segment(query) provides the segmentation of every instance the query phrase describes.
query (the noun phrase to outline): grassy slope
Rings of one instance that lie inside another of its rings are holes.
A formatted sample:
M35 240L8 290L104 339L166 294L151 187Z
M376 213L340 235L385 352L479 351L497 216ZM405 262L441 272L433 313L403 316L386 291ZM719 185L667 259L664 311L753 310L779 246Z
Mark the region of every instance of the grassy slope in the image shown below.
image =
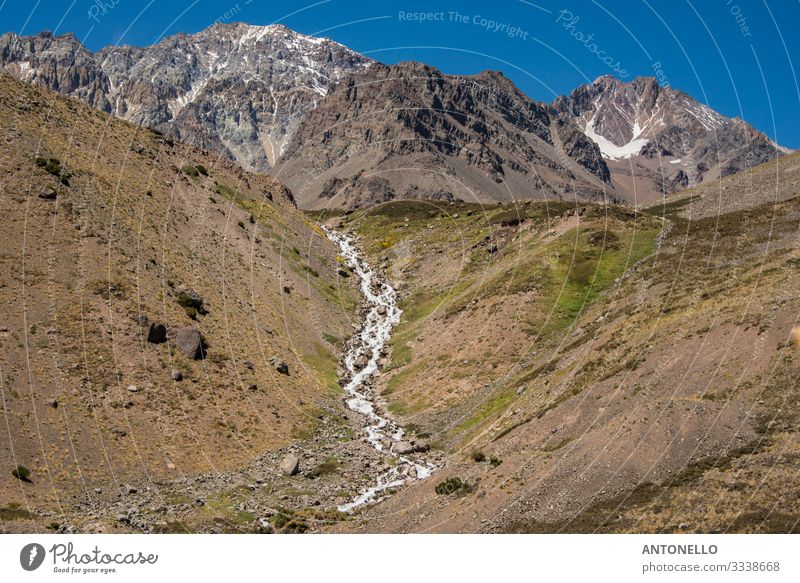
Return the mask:
M797 181L796 155L782 160L779 203L770 203L773 194L748 190L774 173L774 162L718 187L706 184L700 193L635 217L621 210L587 209L578 228L567 214L574 207L534 205L525 207L526 221L517 227L497 225L519 211L505 208L423 207L428 203L399 203L352 215L349 221L364 237L377 262L386 259L403 292L406 314L395 338L398 370L388 383L389 401L420 433L431 434L452 456L440 479L456 474L475 487L454 506L435 494L428 483L398 495L381 509L385 516L416 503L430 508L423 523L410 516L369 526L386 530L424 530L431 524L444 531L504 530L521 531L790 531L798 526L796 417L800 401L796 349L787 341L799 314L796 241L800 202L784 189ZM736 197L746 188L750 207L691 221L691 208L711 209L710 193ZM473 462L471 452L479 450L496 463ZM656 245L663 215L670 227ZM498 242L498 253L485 252L492 242ZM614 233L598 244L599 234Z
M92 493L96 487L112 496L120 485L144 475L157 480L237 465L314 428L319 408L332 398L337 360L335 339L348 335L357 292L335 276L335 249L291 202L287 191L270 177L247 174L234 165L37 88L0 76L0 134L6 145L0 155L2 181L0 307L0 382L3 422L11 434L0 442L0 508L58 508L73 493ZM175 326L196 325L208 344L208 359L193 362L171 344L148 344L136 320L140 314ZM209 313L192 319L180 304L181 285L197 291ZM18 463L32 469L32 483L24 484L9 474ZM36 156L55 159L70 175L65 182L53 173L55 164L36 164ZM278 375L268 361L273 354L289 363L290 376ZM58 191L58 200L42 200L37 194L48 185ZM185 379L174 383L169 373L176 367Z

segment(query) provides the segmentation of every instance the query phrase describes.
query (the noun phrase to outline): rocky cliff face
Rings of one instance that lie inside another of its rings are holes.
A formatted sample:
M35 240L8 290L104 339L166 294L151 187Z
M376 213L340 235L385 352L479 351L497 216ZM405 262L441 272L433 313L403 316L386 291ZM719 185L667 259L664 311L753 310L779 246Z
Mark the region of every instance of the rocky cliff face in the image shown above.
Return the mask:
M572 117L587 136L597 143L612 169L641 180L646 179L655 191L668 193L708 180L735 173L772 159L786 151L773 143L763 134L740 119L723 116L684 93L658 84L655 78L640 77L627 84L609 76L603 76L591 83L578 87L568 96L559 97L552 105L556 110Z
M149 47L109 47L92 54L72 35L57 37L47 33L27 38L8 33L0 37L0 68L22 79L40 84L77 98L114 115L164 132L191 144L220 152L248 169L264 171L279 157L304 113L315 106L332 83L348 74L369 67L370 60L330 40L302 35L280 25L259 27L238 23L216 25L194 35L177 34Z
M587 138L569 116L559 114L547 105L532 101L500 73L486 72L476 76L449 76L421 63L403 63L394 66L376 65L337 84L314 111L307 113L274 173L299 193L301 206L333 205L353 207L394 198L419 198L460 199L484 201L558 196L574 191L584 198L602 198L610 174L597 146ZM375 182L380 177L380 188L363 189L367 181Z
M72 35L0 36L0 70L81 100L97 108L223 155L247 169L278 174L296 190L302 206L355 206L399 198L417 198L504 201L523 198L560 197L648 202L667 194L755 166L786 152L744 121L723 116L689 96L643 76L627 84L606 75L549 104L533 102L500 73L487 72L474 76L450 76L415 62L385 67L330 40L302 35L281 25L255 26L237 23L216 25L193 35L178 34L149 47L109 47L92 54Z

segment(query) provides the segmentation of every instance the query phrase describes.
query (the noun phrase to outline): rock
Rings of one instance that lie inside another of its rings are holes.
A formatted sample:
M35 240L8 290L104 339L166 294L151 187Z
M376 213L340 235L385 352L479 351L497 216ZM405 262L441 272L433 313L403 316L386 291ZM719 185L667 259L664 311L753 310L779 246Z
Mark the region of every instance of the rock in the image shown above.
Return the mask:
M356 359L354 363L354 367L358 370L360 370L364 368L369 362L369 358L365 355L361 355Z
M170 462L166 464L166 468L169 470L174 470L176 469L176 465L173 463Z
M127 400L123 402L123 406L125 409L129 409L134 406L134 402L131 400Z
M118 428L114 428L113 430L112 428L112 433L119 437L125 437L128 433L123 429Z
M180 370L176 369L172 369L171 372L171 376L172 380L176 381L180 381L184 378Z
M49 187L45 187L39 192L38 197L42 199L49 200L55 200L57 197L57 192L53 188Z
M135 494L139 491L138 490L136 487L128 485L126 488L128 494Z
M426 443L419 443L414 445L414 452L426 452L430 450L430 446Z
M140 391L140 389L135 385L129 385L127 388L128 391L134 393L136 393Z
M243 364L245 367L246 368L250 370L254 370L254 364L252 361L246 360Z
M337 270L337 274L342 277L345 278L349 277L351 275L350 274L346 269L342 268L341 268Z
M283 458L280 464L280 469L282 473L288 476L292 476L296 475L299 471L300 467L300 461L298 457L292 454L289 454Z
M498 251L498 247L497 244L491 243L487 248L488 253L493 254L497 252Z
M128 515L124 514L118 514L120 515L116 515L116 519L118 522L125 523L130 523L130 518Z
M205 501L201 498L199 498L195 500L194 505L196 507L201 507L205 505Z
M376 311L377 311L378 314L382 316L386 315L387 311L387 307L383 305L379 305Z
M198 330L192 326L186 326L176 330L174 341L177 347L181 349L186 355L195 360L203 359L205 355L202 336Z
M275 369L278 372L285 375L289 375L289 369L288 364L283 361L276 356L272 356L269 361L270 363Z
M258 385L255 383L250 383L247 390L254 391L258 390Z
M59 403L57 399L51 399L46 401L47 406L48 406L55 409L56 408L58 407Z
M400 441L393 444L392 452L401 455L409 454L414 452L415 450L414 446L410 442L404 441Z
M147 326L147 342L157 344L166 342L167 338L167 328L165 324L153 322Z

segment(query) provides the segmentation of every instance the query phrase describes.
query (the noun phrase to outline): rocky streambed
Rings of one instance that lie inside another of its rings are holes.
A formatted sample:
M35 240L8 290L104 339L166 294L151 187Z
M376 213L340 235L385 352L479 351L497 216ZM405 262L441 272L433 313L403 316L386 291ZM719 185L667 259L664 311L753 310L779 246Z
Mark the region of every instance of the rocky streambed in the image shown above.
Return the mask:
M433 464L419 456L411 458L409 454L427 451L427 447L406 442L404 429L377 408L375 399L374 382L379 369L379 361L384 355L394 327L399 323L401 312L397 304L397 293L386 281L382 281L359 251L354 240L349 236L331 229L325 228L326 235L339 247L340 253L349 269L359 278L365 304L365 317L360 329L348 342L342 364L342 383L347 396L347 406L363 418L363 431L367 442L378 452L387 456L390 467L376 476L374 484L360 492L358 496L337 508L341 511L347 512L381 498L387 491L398 487L410 481L424 479L430 476L436 468Z
M413 439L380 406L375 388L393 329L400 321L397 293L366 260L351 236L326 228L326 234L338 247L348 271L358 278L364 299L359 310L359 326L345 344L340 365L340 384L345 392L344 400L323 405L325 411L314 434L283 448L264 453L245 468L225 470L162 482L143 479L80 496L63 513L43 512L41 518L59 523L59 532L101 532L109 530L110 522L116 523L112 530L148 532L182 531L176 525L198 532L267 532L287 530L278 526L288 516L305 516L302 528L312 530L323 528L359 508L378 501L406 483L428 478L443 461L442 454Z

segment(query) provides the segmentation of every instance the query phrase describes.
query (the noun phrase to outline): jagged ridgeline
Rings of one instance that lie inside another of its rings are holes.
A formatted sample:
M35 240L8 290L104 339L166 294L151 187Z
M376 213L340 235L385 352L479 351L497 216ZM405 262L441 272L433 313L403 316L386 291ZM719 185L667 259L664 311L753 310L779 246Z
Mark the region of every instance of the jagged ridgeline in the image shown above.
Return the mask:
M177 34L149 47L107 47L92 54L72 34L57 36L47 33L22 38L10 32L0 37L0 67L10 74L78 98L102 110L220 154L251 170L270 171L294 191L302 208L361 207L402 198L478 201L482 202L548 198L645 203L695 185L750 168L787 152L742 120L725 117L678 90L660 86L654 78L638 78L628 83L604 76L548 103L533 101L498 71L469 76L447 75L420 62L385 66L330 40L299 34L281 25L259 26L220 23L193 35Z

